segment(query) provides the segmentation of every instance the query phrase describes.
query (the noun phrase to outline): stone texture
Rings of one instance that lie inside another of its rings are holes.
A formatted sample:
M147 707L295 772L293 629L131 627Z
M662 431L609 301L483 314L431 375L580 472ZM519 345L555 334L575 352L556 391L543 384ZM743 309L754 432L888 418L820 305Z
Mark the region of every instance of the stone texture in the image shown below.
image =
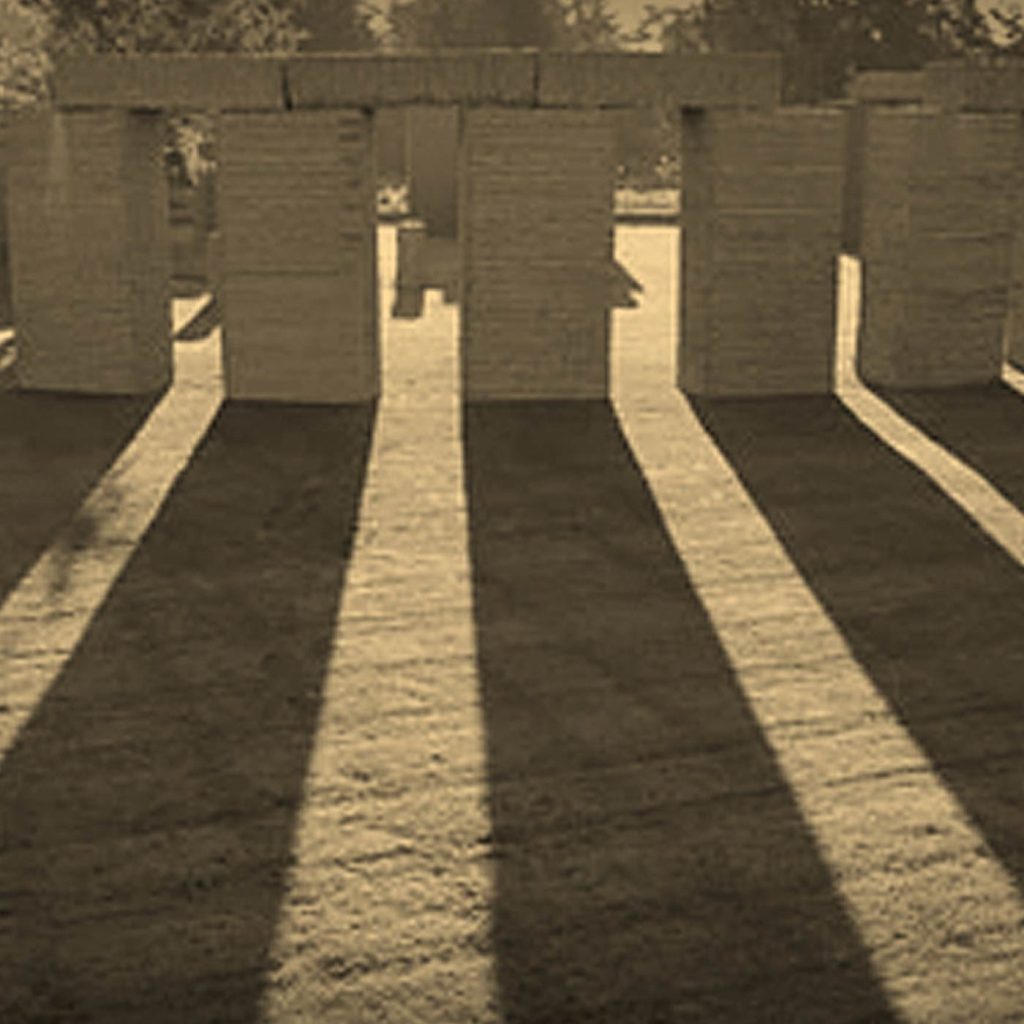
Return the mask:
M840 111L789 108L771 113L714 111L683 114L682 308L678 371L679 387L694 395L824 394L833 388L834 270L839 241L845 119Z
M171 375L169 283L168 194L162 159L165 126L162 115L111 111L45 113L18 121L9 176L8 214L10 221L12 287L18 335L18 377L22 388L110 393L147 393L167 385Z
M169 55L147 54L135 56L83 55L63 59L57 65L53 79L53 96L57 105L66 107L179 108L225 110L284 109L283 62L274 58L237 55Z
M908 103L921 102L925 95L927 84L925 72L916 71L904 71L874 70L858 72L853 78L848 89L850 97L860 102L881 103Z
M426 223L427 234L436 237L455 238L457 233L459 117L456 107L420 107L407 112L410 201L413 215Z
M1014 116L943 113L936 110L870 110L866 115L862 257L864 261L864 296L857 369L867 383L897 387L939 387L981 383L998 378L1001 366L1013 237L1013 207L1019 167L1020 129Z
M696 106L775 106L780 100L781 64L775 55L688 55L681 57L639 53L541 54L534 50L484 49L472 51L346 54L291 57L232 55L82 55L61 60L54 76L54 98L61 107L188 108L227 110L392 106L422 103L483 105L627 107L660 103Z
M1024 370L1024 199L1022 193L1018 193L1010 288L1009 295L1009 309L1007 314L1005 330L1005 354L1007 361L1019 369Z
M536 56L531 50L494 50L468 52L346 55L292 58L287 65L288 91L295 107L366 106L405 105L419 103L451 104L460 102L529 105L533 103L535 94Z
M6 206L8 147L8 138L10 130L7 115L0 110L0 330L12 322L12 313Z
M224 360L226 393L233 398L302 402L357 402L375 398L380 388L377 337L375 201L371 117L361 112L302 112L223 115L220 122L220 227L219 275L224 309Z
M927 85L924 71L863 71L855 75L849 86L848 92L853 101L847 107L846 170L845 174L841 249L849 255L858 255L860 251L860 233L862 220L863 168L865 137L865 105L914 105L924 103Z
M711 106L770 107L779 103L781 94L781 64L776 55L697 55L667 56L659 54L623 53L541 53L538 59L538 104L542 106L575 106L618 107L644 106L660 103L679 106L707 107Z
M466 399L510 399L601 398L608 392L608 269L613 253L613 170L611 126L607 118L597 112L479 109L464 112L463 141L462 240L463 248L462 373Z
M931 100L946 109L995 112L1024 110L1024 69L1018 61L986 66L956 60L934 62L927 65L924 73L925 87Z

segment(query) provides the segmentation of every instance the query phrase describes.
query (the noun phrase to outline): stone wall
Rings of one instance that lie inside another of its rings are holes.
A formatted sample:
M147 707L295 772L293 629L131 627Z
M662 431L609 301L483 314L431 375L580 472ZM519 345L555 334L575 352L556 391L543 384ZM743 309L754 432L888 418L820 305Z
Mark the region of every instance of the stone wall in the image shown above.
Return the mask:
M410 200L413 216L425 222L428 235L453 239L457 236L459 116L458 108L450 106L424 106L408 110L407 124L409 135Z
M1005 354L1007 361L1017 368L1024 371L1024 181L1018 187L1017 195L1015 228L1010 287L1008 301L1009 306L1005 329ZM1024 177L1024 166L1018 163L1018 182ZM1019 130L1024 131L1024 125Z
M219 124L219 165L220 285L224 319L225 390L229 397L301 402L359 402L378 396L380 373L377 336L376 219L371 114L351 111L297 112L223 114Z
M7 164L9 157L9 122L4 112L0 110L0 330L13 323L13 311L11 293L7 216L6 212L7 176Z
M464 394L467 399L549 399L606 397L609 384L608 277L613 251L613 136L609 119L600 112L479 108L464 111L462 157L462 242L463 250L462 367Z
M144 394L166 386L171 376L169 281L168 195L162 157L166 126L161 114L107 110L45 113L20 119L15 129L8 180L12 289L18 335L18 379L22 388Z
M859 372L866 383L896 387L937 387L981 383L998 378L1001 371L1013 235L1013 207L1019 167L1020 129L1016 115L947 113L936 109L890 110L875 108L866 113L862 247L864 293L858 355Z
M774 112L716 111L684 113L682 127L682 308L677 382L684 391L698 395L730 395L828 393L833 386L836 258L839 248L845 136L844 114L836 109L784 108Z

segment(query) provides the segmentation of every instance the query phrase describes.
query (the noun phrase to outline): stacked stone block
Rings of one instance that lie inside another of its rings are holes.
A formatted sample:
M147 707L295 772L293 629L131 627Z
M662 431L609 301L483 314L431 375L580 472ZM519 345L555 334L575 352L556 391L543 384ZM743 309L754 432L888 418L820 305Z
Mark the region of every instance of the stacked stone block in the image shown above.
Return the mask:
M682 307L678 370L679 387L693 395L813 394L830 392L834 375L835 265L839 244L844 156L844 116L839 110L786 108L772 112L730 111L684 112L682 120Z
M428 107L424 106L408 111L408 120L410 168L410 199L413 214L425 223L428 236L454 239L457 234L457 181L459 134L459 111L453 106Z
M1024 370L1024 159L1018 163L1018 177L1017 200L1015 212L1014 237L1011 270L1011 279L1008 300L1008 312L1005 329L1005 356L1008 362L1018 369ZM1018 129L1024 132L1024 125Z
M4 112L0 110L0 331L13 321L13 312L11 302L8 233L6 210L8 143L9 124Z
M861 242L864 161L866 124L865 120L867 108L872 105L897 106L918 106L924 102L927 86L926 76L923 72L907 71L872 71L858 73L850 84L849 93L854 101L847 106L847 128L846 163L841 250L851 255L859 255Z
M999 377L1003 358L1003 337L1013 242L1013 212L1018 174L1020 131L1015 115L944 112L936 109L889 110L875 108L866 114L862 252L864 290L858 356L858 370L865 381L879 386L928 388L982 383Z
M172 374L169 294L168 193L162 158L165 130L163 116L153 113L105 110L45 113L18 121L7 182L13 300L18 334L18 379L22 388L132 394L156 391L168 383Z
M296 111L280 113L224 114L219 131L220 290L223 304L225 389L228 397L314 403L361 402L379 394L380 372L377 335L376 216L371 115L353 111Z
M479 108L465 110L463 132L462 248L463 252L462 367L464 395L467 400L510 399L597 399L609 394L608 268L613 254L613 139L610 120L599 112Z

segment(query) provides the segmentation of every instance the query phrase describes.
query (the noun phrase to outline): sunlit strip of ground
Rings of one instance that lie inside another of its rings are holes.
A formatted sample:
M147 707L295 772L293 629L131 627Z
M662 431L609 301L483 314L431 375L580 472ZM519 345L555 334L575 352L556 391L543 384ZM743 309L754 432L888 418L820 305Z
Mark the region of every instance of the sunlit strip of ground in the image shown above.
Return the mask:
M176 379L129 444L89 494L85 503L0 606L0 678L3 682L3 710L0 714L0 757L4 756L89 626L100 605L119 576L220 405L219 332L202 343L176 348ZM176 326L193 313L193 309L176 307ZM50 467L39 465L39 473L47 473Z
M988 480L927 436L870 390L860 385L854 370L854 356L860 305L861 274L859 262L846 256L840 258L839 291L837 317L837 390L845 405L871 430L902 456L916 465L929 476L978 523L980 527L1012 557L1024 565L1024 514L1001 494ZM1003 378L1012 387L1020 391L1024 375L1007 365Z
M664 343L671 329L676 279L660 268L675 265L675 239L665 234L658 264L650 250L638 250L639 236L622 233L621 258L632 269L647 256L649 291L642 314L622 314L619 320L616 401L625 428L693 582L709 612L748 699L806 817L892 1004L908 1022L1019 1020L1024 1001L1023 904L1016 885L861 666L764 519L726 458L712 445L686 400L672 389L673 343ZM900 450L948 484L966 472L882 411L846 379L843 398L891 444L898 429ZM1019 514L1004 507L979 485L970 497L972 511L1009 549L1020 534ZM959 501L968 501L962 489L950 487ZM979 491L989 504L980 509Z
M430 295L423 320L397 321L390 319L393 232L382 233L384 398L379 405L355 543L348 569L294 848L294 860L273 949L264 1013L270 1021L472 1021L483 1019L492 1000L489 942L491 893L487 854L488 820L470 591L457 381L456 310Z

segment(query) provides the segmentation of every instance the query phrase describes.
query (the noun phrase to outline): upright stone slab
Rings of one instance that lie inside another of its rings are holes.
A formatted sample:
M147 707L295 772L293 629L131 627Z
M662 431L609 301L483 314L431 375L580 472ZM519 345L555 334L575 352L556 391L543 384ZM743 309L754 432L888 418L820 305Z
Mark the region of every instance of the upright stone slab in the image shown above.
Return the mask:
M1024 370L1024 154L1017 161L1017 179L1013 245L1011 261L1011 275L1004 335L1004 351L1006 360L1017 369ZM1024 120L1017 120L1018 143L1024 150Z
M457 233L457 206L459 115L457 107L438 107L422 106L407 110L407 120L411 207L413 215L425 223L427 234L433 237L455 238Z
M609 385L608 275L613 252L613 141L610 120L599 111L471 108L464 113L462 157L462 368L464 395L469 400L508 399L593 399L607 396Z
M8 150L8 138L9 128L7 116L4 111L0 110L0 331L9 326L13 321L13 312L10 287L10 271L8 253L8 232L6 212L6 206Z
M219 141L220 285L223 305L225 391L230 398L315 403L344 403L371 400L379 394L380 372L377 333L376 214L371 115L357 111L294 111L277 113L230 113L221 117Z
M1018 221L1014 242L1014 253L1009 298L1009 308L1005 328L1005 352L1006 360L1017 369L1024 370L1024 223Z
M8 218L13 301L18 341L17 375L21 388L119 394L153 393L171 380L170 265L167 182L162 160L166 124L160 114L103 110L47 113L20 119L12 132L8 178Z
M836 109L785 108L774 111L728 111L684 112L682 123L682 276L678 384L686 393L712 396L828 393L833 387L835 315L835 268L839 245L845 132L844 113Z
M1013 238L1013 215L1019 130L1015 115L872 109L866 115L862 243L863 293L857 368L866 383L892 387L925 388L978 384L996 379L1001 371Z

